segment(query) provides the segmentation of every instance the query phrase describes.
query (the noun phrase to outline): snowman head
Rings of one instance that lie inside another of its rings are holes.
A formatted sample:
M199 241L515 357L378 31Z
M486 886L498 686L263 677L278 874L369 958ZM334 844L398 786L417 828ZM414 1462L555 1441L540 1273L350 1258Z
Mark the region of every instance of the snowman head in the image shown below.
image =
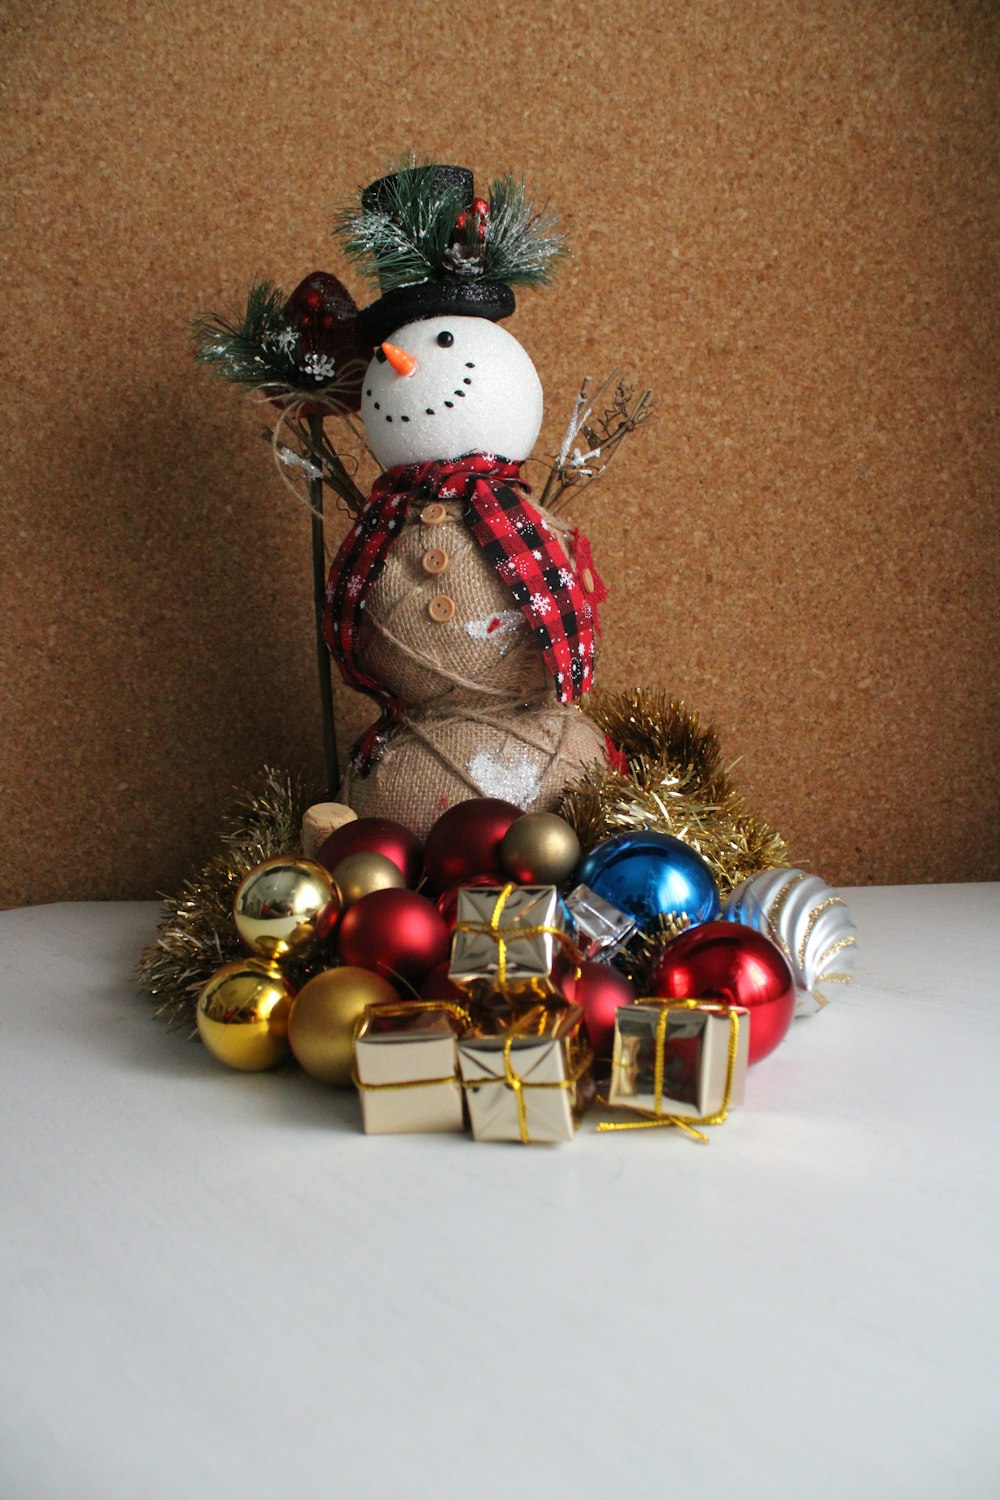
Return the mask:
M371 448L384 469L410 463L457 458L472 452L492 453L516 462L528 458L541 427L543 404L541 383L530 357L513 336L486 317L443 315L407 322L379 347L366 372L362 389L361 411Z

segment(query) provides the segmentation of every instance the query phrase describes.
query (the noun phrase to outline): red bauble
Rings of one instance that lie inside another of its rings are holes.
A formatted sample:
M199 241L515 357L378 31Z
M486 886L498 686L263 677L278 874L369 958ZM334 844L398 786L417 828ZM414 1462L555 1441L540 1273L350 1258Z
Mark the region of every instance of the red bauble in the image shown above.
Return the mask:
M587 960L580 964L579 978L571 972L562 982L563 993L568 1002L577 1004L583 1008L589 1035L595 1056L600 1061L610 1061L612 1055L616 1013L619 1007L633 1003L635 999L634 988L627 978L610 965L594 960Z
M495 886L500 883L495 872L473 876L447 888L437 899L436 904L450 932L453 930L457 915L458 898L460 890L467 886Z
M429 886L438 893L453 885L471 883L476 875L495 875L497 884L506 884L500 857L500 846L510 825L523 815L523 810L508 802L492 798L477 798L457 803L440 816L428 833L424 853L424 864Z
M690 928L668 944L655 963L652 982L653 994L666 998L691 998L713 1000L726 1004L746 1007L750 1011L749 1064L756 1062L774 1050L789 1030L795 1011L796 996L794 976L782 952L770 939L753 929L729 921L710 921Z
M373 971L392 981L402 980L416 989L433 968L445 961L450 950L450 936L444 920L430 900L409 890L382 889L364 896L349 908L341 922L338 935L338 952L344 963Z
M342 825L327 838L316 855L316 860L331 872L343 858L361 852L374 852L384 855L400 869L408 886L415 886L420 876L423 858L422 846L416 836L401 824L385 818L365 817Z
M468 1006L469 996L448 978L450 961L446 961L438 965L426 976L419 989L420 999L454 1001L464 1006Z

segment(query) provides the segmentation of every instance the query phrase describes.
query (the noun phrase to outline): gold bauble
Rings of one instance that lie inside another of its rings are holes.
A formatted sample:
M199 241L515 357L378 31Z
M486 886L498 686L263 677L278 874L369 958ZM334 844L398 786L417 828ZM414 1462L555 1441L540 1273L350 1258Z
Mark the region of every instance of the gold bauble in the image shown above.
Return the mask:
M405 888L405 878L398 866L386 856L374 851L359 851L340 860L332 871L332 879L339 892L344 910L366 895L377 890L396 888Z
M247 958L230 963L218 970L200 992L196 1013L198 1030L202 1040L214 1057L232 1068L245 1071L260 1071L273 1067L287 1058L289 1052L288 1027L293 991L279 971L262 960Z
M253 869L238 888L234 901L234 917L241 938L249 951L272 962L288 955L300 956L329 936L339 913L339 895L327 870L318 863L295 856L279 856L267 860Z
M535 813L521 816L509 828L502 842L500 852L503 868L512 879L524 884L558 885L569 878L580 860L581 848L575 831L566 820L554 813Z
M292 1052L304 1070L317 1079L341 1087L349 1087L352 1081L354 1026L368 1005L399 1000L398 994L388 982L375 973L359 967L343 966L327 970L308 981L297 994L291 1012L288 1033Z

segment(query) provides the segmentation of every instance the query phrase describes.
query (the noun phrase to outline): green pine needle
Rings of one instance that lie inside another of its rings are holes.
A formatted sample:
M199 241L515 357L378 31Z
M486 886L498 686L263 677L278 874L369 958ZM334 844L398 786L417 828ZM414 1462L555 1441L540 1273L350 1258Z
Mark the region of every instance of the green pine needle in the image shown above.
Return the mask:
M456 218L464 206L458 191L450 185L435 184L436 165L425 160L416 162L408 158L391 172L381 203L376 211L352 204L338 213L333 232L341 238L346 256L360 266L365 276L386 291L437 277Z
M524 182L516 182L508 175L491 182L489 201L490 207L483 250L483 279L514 285L543 285L549 283L554 268L565 252L565 236L558 232L556 216L544 205L539 208L528 198Z
M289 328L283 315L285 296L281 288L265 280L254 284L248 293L246 309L239 320L212 313L202 315L194 321L193 330L197 343L195 362L211 368L221 377L247 387L292 387L301 384L301 373L294 364L295 330Z

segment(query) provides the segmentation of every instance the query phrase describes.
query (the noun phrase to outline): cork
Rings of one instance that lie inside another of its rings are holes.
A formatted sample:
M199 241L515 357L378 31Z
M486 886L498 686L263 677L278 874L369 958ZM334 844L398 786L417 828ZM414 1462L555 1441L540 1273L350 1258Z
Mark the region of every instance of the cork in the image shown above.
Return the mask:
M357 814L352 808L338 802L325 802L311 805L305 812L302 823L302 852L306 858L315 859L324 842L335 830L357 818Z

